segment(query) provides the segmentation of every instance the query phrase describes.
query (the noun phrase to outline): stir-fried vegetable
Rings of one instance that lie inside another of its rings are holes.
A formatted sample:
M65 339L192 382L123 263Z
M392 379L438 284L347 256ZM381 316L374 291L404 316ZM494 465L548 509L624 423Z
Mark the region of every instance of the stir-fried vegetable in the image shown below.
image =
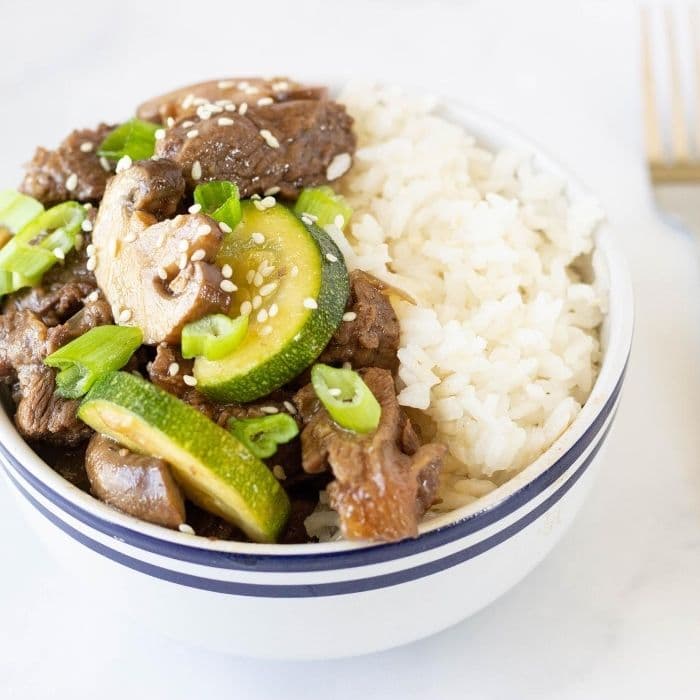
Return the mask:
M194 197L195 203L200 205L203 212L220 222L224 223L231 229L235 228L242 218L242 214L238 187L230 181L211 181L197 185L194 191Z
M13 190L4 190L0 192L0 228L6 229L15 234L28 223L44 211L44 207L40 202L33 198Z
M319 226L323 228L332 223L342 230L352 216L352 209L341 195L336 194L330 186L321 186L314 188L305 188L301 193L294 207L294 212L299 216L309 216Z
M229 430L259 459L270 457L278 450L278 445L286 443L298 435L299 430L295 420L289 415L285 413L281 413L262 417L241 419L232 418L228 424Z
M73 248L82 223L86 216L84 207L76 202L66 202L41 213L24 226L7 244L0 249L0 296L27 286L33 286L39 283L43 274L57 262L63 259Z
M234 319L223 314L213 314L188 324L183 328L181 342L182 356L187 359L200 356L210 360L220 360L232 353L241 343L245 337L248 330L248 315L240 316Z
M105 325L96 327L57 350L45 359L45 364L60 370L56 377L57 393L64 398L74 399L84 395L101 375L122 368L142 343L142 334L139 328L121 326Z
M122 124L109 133L98 149L97 154L112 160L119 160L126 155L134 161L147 159L151 157L155 150L155 133L160 127L156 124L134 118Z
M313 367L311 375L314 391L332 419L341 427L360 433L367 433L376 430L381 416L381 406L377 400L358 373L352 370L335 368L322 364L317 364Z

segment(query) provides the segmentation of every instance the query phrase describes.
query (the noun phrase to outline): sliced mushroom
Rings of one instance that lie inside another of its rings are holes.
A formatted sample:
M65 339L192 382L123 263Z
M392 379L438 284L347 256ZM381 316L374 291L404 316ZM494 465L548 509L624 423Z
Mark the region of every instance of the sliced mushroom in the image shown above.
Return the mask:
M118 174L110 181L99 209L93 232L96 279L112 309L115 320L122 325L137 326L142 330L145 344L178 343L184 324L212 313L227 311L232 298L220 288L223 277L219 268L213 264L221 243L223 235L216 221L202 214L179 215L169 219L176 211L184 192L185 184L178 166L167 160L139 162Z
M186 515L183 496L170 471L168 464L163 460L134 453L107 437L97 434L90 439L86 453L85 461L87 474L93 493L101 500L124 512L146 521L174 528L185 522Z

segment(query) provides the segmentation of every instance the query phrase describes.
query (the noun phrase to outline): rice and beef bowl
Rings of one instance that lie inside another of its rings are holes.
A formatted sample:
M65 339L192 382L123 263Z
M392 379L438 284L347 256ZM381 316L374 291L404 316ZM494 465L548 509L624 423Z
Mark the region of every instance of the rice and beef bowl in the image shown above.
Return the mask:
M10 388L17 429L40 456L64 477L109 505L142 520L203 537L257 542L302 543L338 539L393 541L417 536L420 523L487 495L541 456L575 419L591 392L601 359L599 331L607 308L606 291L593 274L594 235L603 213L590 199L570 201L563 180L534 168L530 154L511 150L493 152L440 114L436 101L380 86L351 84L332 99L325 88L284 78L211 80L148 100L124 123L74 131L54 151L38 148L19 190L0 193L0 380Z

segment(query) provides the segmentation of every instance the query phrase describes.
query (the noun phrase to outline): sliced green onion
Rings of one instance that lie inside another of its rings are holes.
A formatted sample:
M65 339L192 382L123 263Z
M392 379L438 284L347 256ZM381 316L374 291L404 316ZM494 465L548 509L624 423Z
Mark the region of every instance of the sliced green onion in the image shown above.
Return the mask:
M44 211L43 205L38 201L31 197L13 190L0 191L0 227L8 229L11 233L16 233L23 227L42 212Z
M213 314L186 325L183 329L181 339L181 349L183 357L187 359L202 356L209 360L220 360L232 353L240 344L246 335L248 328L248 315L243 315L234 319L223 314Z
M278 450L278 445L286 443L298 435L299 429L294 419L285 413L278 414L255 418L238 419L232 418L228 424L229 431L252 453L257 457L262 459L272 456Z
M105 325L96 327L57 350L44 360L45 364L60 370L56 377L57 392L62 398L75 399L81 397L87 392L100 375L117 370L124 366L142 342L142 333L139 328L123 326Z
M39 283L43 274L72 250L86 214L84 207L76 202L65 202L39 214L27 224L5 245L0 250L0 295L9 293L26 286L33 286Z
M328 186L321 186L316 188L305 188L301 193L294 207L294 212L300 217L305 214L315 218L315 223L322 228L330 224L334 224L342 230L351 218L353 211L344 198Z
M133 119L122 124L109 133L97 150L97 155L113 160L118 160L124 156L129 156L133 161L149 159L155 152L155 133L160 127L156 124L137 119Z
M317 363L313 368L311 374L312 384L317 396L333 420L341 427L360 433L366 433L374 431L378 427L381 415L381 406L359 374L349 369L340 369Z
M238 187L230 181L211 181L197 185L194 191L194 201L201 206L202 211L218 221L225 223L233 230L238 224L242 217Z

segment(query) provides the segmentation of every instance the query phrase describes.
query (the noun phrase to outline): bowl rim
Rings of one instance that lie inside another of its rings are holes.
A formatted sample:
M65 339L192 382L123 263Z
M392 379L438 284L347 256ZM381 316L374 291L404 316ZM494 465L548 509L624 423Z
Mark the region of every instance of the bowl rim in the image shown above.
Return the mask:
M164 528L119 512L68 482L44 462L20 436L6 412L0 410L0 452L34 487L65 510L104 532L113 532L152 551L173 553L186 559L197 553L217 559L216 554L229 558L252 559L259 568L262 561L279 562L282 570L294 561L294 569L364 565L369 562L400 558L456 540L497 521L516 510L551 484L576 461L603 427L619 396L631 347L633 328L633 294L628 269L607 221L602 221L595 231L595 254L603 261L608 278L609 306L606 318L608 336L599 373L588 399L572 423L542 455L494 491L469 504L423 522L418 538L389 543L347 542L292 544L262 544L210 539ZM438 98L438 113L459 124L492 149L510 147L532 154L535 169L562 177L570 198L590 197L589 191L572 172L553 159L538 145L498 119L451 98Z

